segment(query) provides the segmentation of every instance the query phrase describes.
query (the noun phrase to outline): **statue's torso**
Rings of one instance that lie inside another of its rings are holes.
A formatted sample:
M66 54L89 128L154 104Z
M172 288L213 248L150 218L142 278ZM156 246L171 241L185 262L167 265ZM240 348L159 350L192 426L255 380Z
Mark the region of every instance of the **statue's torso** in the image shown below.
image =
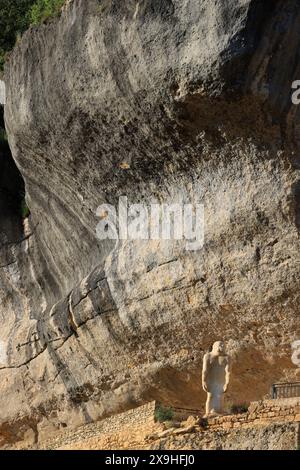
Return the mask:
M228 356L224 355L225 356L215 356L209 353L207 363L207 382L209 390L213 388L215 389L218 388L222 391L226 381L226 367L228 364Z

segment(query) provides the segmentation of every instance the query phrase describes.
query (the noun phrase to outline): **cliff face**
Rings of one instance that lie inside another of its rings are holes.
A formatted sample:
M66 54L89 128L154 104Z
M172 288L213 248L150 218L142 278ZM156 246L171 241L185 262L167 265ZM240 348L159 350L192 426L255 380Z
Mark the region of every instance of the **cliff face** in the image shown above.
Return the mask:
M199 386L202 356L214 339L224 338L234 362L229 400L253 400L266 395L272 382L297 374L291 360L291 342L300 338L299 306L300 212L299 108L291 102L291 83L300 77L298 61L300 12L297 1L211 0L138 0L118 1L74 0L66 3L60 18L28 31L13 52L6 67L7 103L5 109L6 126L13 156L24 178L31 215L22 228L5 238L1 227L0 312L0 417L5 441L21 438L31 428L36 438L41 430L93 420L152 399L198 407L205 397ZM104 203L117 205L119 197L127 195L129 203L173 202L204 203L205 217L204 248L194 251L186 250L186 241L99 241L96 236L97 207ZM15 262L6 266L9 256Z

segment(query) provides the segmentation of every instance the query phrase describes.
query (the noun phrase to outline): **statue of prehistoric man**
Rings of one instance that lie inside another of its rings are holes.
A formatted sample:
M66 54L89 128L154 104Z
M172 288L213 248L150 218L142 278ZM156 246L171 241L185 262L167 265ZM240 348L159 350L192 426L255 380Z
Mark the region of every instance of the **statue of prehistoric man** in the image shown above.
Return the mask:
M206 354L203 359L202 382L203 391L207 392L206 412L206 416L214 414L223 414L223 396L227 389L230 377L230 364L228 355L225 352L224 342L218 341L213 344L212 351Z

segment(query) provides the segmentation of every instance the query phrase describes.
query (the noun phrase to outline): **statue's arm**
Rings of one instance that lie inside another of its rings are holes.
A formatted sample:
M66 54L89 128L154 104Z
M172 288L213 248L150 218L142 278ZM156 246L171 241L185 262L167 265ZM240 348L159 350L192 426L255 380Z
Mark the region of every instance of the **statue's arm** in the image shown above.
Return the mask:
M205 354L203 360L202 377L202 387L205 392L208 392L207 384L207 380L208 366L207 367L208 361L208 354Z
M230 379L230 360L228 359L225 369L225 377L224 394L227 390Z

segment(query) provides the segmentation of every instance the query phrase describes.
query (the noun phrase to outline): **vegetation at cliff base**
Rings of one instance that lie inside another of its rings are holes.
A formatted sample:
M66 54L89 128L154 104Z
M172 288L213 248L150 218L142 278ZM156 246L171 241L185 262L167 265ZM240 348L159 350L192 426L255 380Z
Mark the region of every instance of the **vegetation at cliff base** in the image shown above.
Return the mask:
M174 413L171 407L165 407L160 404L156 407L155 412L155 420L159 422L163 422L172 420L174 415Z
M65 0L0 0L0 70L2 70L8 53L12 50L18 38L27 30L30 25L36 25L44 21L48 18L59 14L61 8Z
M238 414L245 413L247 412L250 405L250 403L241 403L239 404L229 404L229 413L232 414Z

